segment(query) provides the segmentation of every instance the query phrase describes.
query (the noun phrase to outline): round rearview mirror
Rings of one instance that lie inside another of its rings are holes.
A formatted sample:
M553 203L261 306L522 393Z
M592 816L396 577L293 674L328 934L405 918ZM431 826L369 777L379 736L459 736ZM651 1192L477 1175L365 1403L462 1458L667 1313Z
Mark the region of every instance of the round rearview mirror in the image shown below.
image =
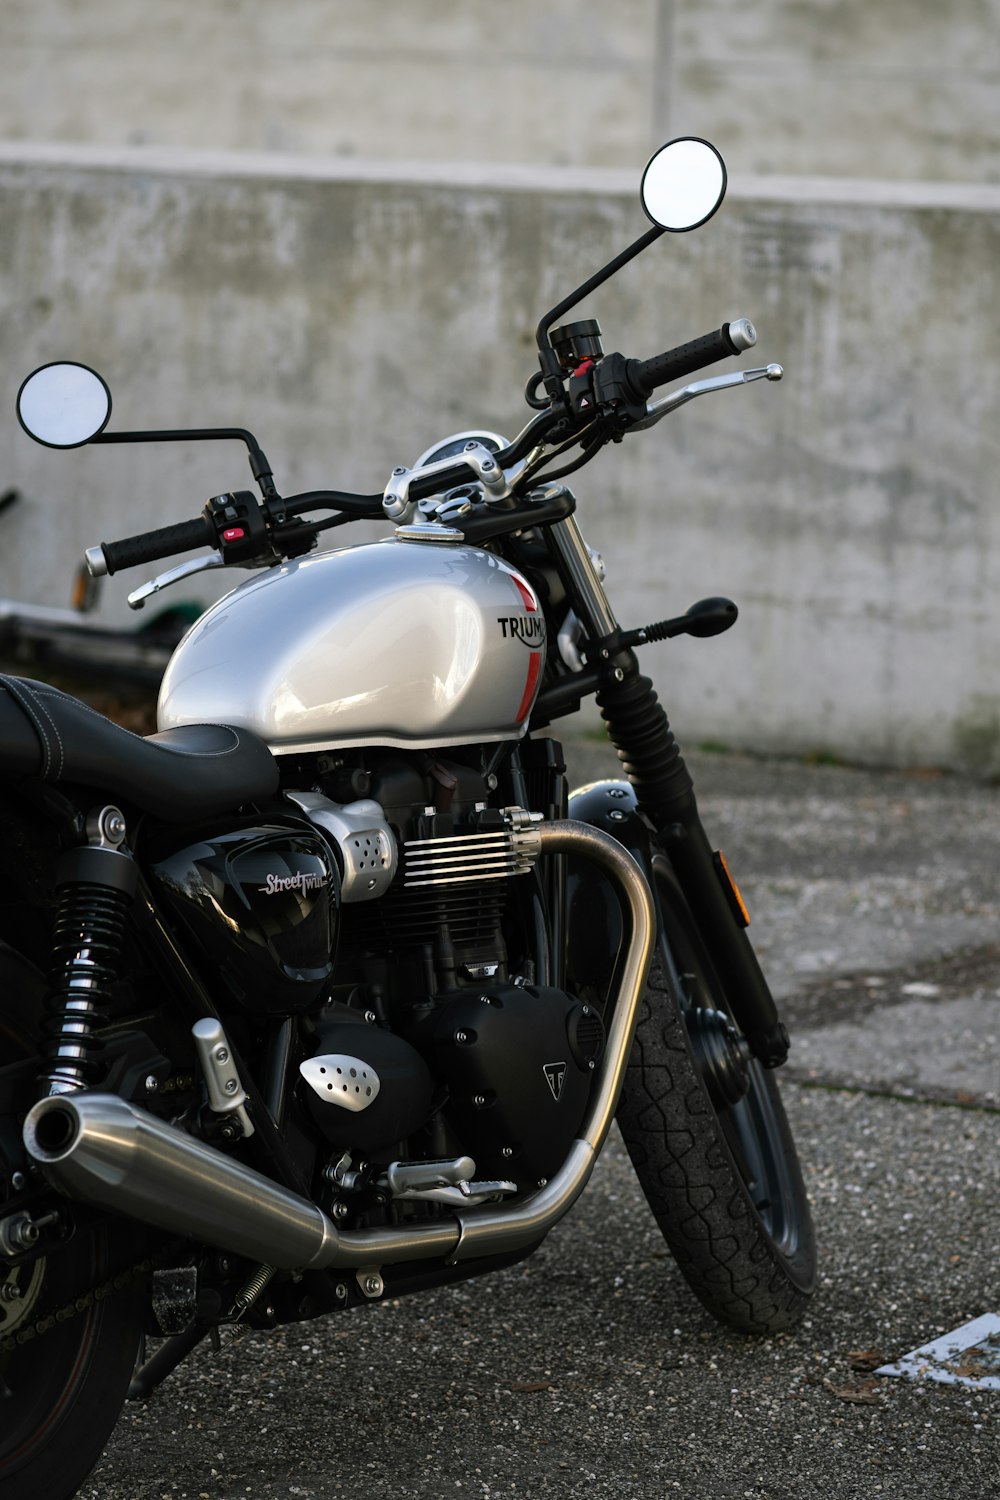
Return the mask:
M695 228L709 219L719 207L725 194L727 178L725 165L719 152L709 143L699 138L687 137L670 141L653 155L643 172L640 193L643 208L652 222L669 231L682 232Z
M17 396L17 414L22 426L29 435L43 445L58 448L70 448L87 444L105 428L111 414L111 394L102 377L86 366L73 362L50 363L33 372L23 383Z

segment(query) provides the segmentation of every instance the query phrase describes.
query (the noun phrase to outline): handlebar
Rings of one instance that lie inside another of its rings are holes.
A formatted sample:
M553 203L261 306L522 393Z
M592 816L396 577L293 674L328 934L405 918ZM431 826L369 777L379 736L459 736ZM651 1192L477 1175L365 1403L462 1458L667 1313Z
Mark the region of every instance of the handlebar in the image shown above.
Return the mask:
M468 483L477 477L475 469L468 464L458 460L452 468L441 470L422 479L415 479L409 488L409 498L414 501L440 494L444 490Z
M215 546L217 540L215 527L205 515L196 519L153 530L115 541L102 543L86 552L86 563L92 576L112 575L118 571L205 546Z
M626 360L626 376L629 385L639 399L645 400L656 387L691 373L721 359L736 355L755 345L757 340L756 331L748 319L742 318L730 323L724 323L721 328L647 360Z
M588 391L606 411L625 409L636 428L650 424L645 415L637 421L634 408L658 386L752 347L758 339L752 323L742 317L694 340L646 360L628 359L617 353L582 364L569 381L575 427L555 406L537 414L513 443L498 453L481 452L428 465L426 472L398 469L393 473L408 480L400 502L404 506L477 479L500 498L520 494L519 484L544 470L546 458L532 463L526 472L511 480L512 467L554 433L563 443L546 457L549 461L581 438L579 419L592 404ZM201 517L89 548L84 557L91 575L97 577L204 547L215 549L223 564L298 556L315 544L317 532L348 519L398 514L388 507L392 480L384 496L324 490L281 499L274 493L260 505L249 491L214 497ZM314 511L329 509L343 513L332 521L313 522L299 519ZM581 462L598 450L610 432L591 443ZM781 367L746 373L777 378ZM583 391L573 401L578 380Z

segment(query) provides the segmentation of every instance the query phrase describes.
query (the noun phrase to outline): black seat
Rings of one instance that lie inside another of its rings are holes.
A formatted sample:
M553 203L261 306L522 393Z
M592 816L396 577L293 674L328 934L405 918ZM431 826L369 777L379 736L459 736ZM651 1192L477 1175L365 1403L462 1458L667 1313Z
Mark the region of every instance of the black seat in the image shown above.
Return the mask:
M213 724L191 725L143 737L121 728L72 696L40 682L0 674L0 775L35 776L43 780L93 787L117 801L125 801L166 821L185 822L216 814L275 792L279 780L277 764L264 742L248 730Z

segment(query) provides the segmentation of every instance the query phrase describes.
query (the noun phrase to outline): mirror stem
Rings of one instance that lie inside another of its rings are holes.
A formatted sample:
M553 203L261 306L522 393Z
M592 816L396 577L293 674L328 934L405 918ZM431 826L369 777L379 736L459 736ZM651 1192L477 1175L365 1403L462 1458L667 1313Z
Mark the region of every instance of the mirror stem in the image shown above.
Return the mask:
M560 400L562 393L559 361L549 341L549 329L563 315L662 235L665 231L660 225L654 225L600 270L577 288L546 314L537 326L536 335L540 364L547 390L551 396L550 378L557 380Z
M248 430L240 428L218 428L214 429L183 429L118 432L101 432L90 440L91 444L106 443L121 443L238 440L243 442L248 450L251 470L266 500L279 501L268 461L256 439Z

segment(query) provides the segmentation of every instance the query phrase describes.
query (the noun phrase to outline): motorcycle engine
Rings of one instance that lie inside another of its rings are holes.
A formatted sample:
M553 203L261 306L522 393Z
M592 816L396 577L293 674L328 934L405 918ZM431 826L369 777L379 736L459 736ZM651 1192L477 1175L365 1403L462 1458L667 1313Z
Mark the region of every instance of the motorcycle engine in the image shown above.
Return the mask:
M481 770L458 761L385 753L331 777L329 793L364 793L364 800L334 804L330 796L294 799L327 834L347 821L350 827L339 843L343 890L333 1006L323 1011L314 1056L302 1064L302 1096L312 1118L332 1146L376 1160L391 1160L419 1130L435 1137L431 1153L465 1152L475 1159L477 1176L513 1180L524 1191L536 1187L560 1168L581 1128L605 1036L599 1013L560 989L534 982L533 947L539 888L531 872L516 873L504 853L505 826ZM351 872L360 852L365 868Z

